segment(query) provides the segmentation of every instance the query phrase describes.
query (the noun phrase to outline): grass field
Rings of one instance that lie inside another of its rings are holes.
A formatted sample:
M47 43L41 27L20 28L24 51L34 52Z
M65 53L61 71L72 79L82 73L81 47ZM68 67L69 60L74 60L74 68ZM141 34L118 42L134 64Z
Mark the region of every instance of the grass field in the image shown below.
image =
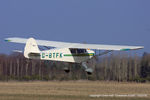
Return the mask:
M150 98L150 84L146 83L147 84L135 83L123 83L111 82L91 81L57 81L41 82L36 81L32 82L0 82L0 100L149 100ZM140 94L146 94L149 96L147 97L104 97L94 98L88 96L90 95L94 95L96 94Z

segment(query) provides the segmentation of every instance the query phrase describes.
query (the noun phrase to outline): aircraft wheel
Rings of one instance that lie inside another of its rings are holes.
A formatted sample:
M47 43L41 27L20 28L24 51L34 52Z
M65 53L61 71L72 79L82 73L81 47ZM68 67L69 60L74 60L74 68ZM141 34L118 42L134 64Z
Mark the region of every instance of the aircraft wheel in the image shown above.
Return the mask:
M92 68L88 68L84 71L86 71L88 75L92 75L93 71L93 69Z
M64 68L64 71L67 73L71 72L70 71L70 69L68 68Z
M92 75L92 72L87 72L88 75Z

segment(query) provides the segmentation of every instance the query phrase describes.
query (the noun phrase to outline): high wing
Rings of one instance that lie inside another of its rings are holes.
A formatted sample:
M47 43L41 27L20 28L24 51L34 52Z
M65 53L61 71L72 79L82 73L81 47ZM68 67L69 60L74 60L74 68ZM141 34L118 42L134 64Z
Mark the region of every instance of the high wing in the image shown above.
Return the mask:
M75 48L86 49L90 49L105 50L117 50L121 51L134 50L145 48L142 46L131 46L115 45L110 45L94 44L89 44L77 43L61 42L52 41L42 40L36 40L37 44L41 46L55 47L58 48ZM25 44L28 39L24 38L13 37L11 38L6 38L5 41L10 42L18 43L22 43Z

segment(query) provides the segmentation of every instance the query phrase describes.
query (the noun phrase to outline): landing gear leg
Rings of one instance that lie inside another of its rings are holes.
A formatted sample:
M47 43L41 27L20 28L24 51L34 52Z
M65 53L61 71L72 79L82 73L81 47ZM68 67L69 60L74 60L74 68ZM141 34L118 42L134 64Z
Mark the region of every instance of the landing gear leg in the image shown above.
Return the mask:
M93 69L92 68L88 68L88 65L87 67L86 62L82 62L82 66L83 66L88 75L91 75L93 71Z

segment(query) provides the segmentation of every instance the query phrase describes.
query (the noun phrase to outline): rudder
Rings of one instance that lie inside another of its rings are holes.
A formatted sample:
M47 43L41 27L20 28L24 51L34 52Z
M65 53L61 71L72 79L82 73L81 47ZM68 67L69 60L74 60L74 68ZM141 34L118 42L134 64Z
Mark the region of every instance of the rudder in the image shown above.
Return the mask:
M40 54L40 51L36 42L34 38L29 38L26 43L24 50L24 54L25 58L34 58L38 56L39 58Z

